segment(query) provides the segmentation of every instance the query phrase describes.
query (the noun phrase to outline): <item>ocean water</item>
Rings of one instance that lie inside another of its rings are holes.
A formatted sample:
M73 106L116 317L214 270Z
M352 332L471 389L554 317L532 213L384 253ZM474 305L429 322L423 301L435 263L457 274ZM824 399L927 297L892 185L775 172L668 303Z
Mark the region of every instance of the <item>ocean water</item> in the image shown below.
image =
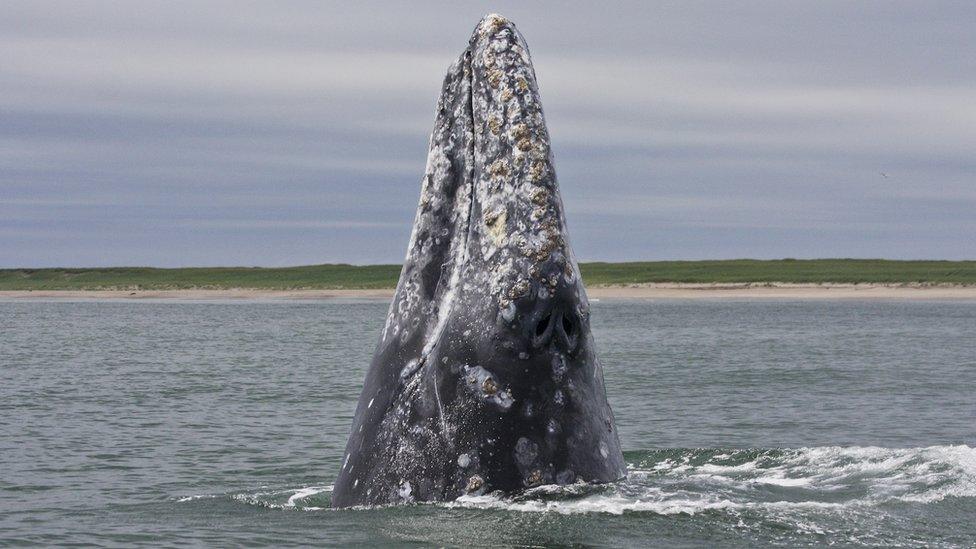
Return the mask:
M448 503L336 511L327 507L357 396L388 306L382 301L166 302L58 301L0 301L0 544L115 546L284 545L355 546L737 546L818 544L952 547L976 545L976 302L820 301L604 301L593 304L593 327L629 468L628 480L605 486L544 487L513 497L481 496Z

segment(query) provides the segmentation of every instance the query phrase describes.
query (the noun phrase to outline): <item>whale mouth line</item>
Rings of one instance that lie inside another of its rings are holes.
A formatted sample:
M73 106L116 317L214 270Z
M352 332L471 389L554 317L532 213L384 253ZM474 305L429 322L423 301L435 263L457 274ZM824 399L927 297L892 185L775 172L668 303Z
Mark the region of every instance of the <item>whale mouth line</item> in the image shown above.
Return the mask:
M437 308L438 321L421 353L421 359L425 361L434 350L451 312L460 282L464 275L473 225L472 221L476 199L475 182L475 165L474 98L470 52L465 52L464 59L467 75L465 75L467 99L467 112L465 118L471 131L470 137L466 144L465 167L463 180L468 186L467 193L465 198L467 215L461 225L454 228L454 235L463 235L461 243L452 243L451 247L457 250L456 257L449 254L439 268L436 282L430 290L432 296L440 296ZM448 264L453 264L451 275L445 280L443 270Z

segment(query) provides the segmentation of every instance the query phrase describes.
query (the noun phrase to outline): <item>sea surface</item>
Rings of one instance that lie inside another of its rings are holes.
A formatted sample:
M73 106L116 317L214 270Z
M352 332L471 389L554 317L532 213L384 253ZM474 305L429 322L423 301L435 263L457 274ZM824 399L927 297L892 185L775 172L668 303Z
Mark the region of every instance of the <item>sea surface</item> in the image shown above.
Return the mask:
M515 497L475 496L450 503L349 510L329 510L329 499L362 381L386 313L384 301L222 301L0 301L0 544L115 546L591 546L595 547L816 545L953 547L976 545L976 302L832 301L603 301L592 305L592 324L629 469L628 480L605 486L543 487Z

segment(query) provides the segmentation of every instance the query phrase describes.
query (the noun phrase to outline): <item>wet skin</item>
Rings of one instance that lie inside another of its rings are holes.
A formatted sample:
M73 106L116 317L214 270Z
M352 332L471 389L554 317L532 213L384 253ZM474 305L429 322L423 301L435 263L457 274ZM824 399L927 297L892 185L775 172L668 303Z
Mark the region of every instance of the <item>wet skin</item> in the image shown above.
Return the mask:
M479 22L467 49L449 69L440 98L417 215L401 277L378 347L368 372L333 495L333 506L448 500L465 495L500 491L508 493L549 483L606 482L623 477L625 468L589 325L589 309L578 266L570 247L536 81L526 44L511 22L494 14Z

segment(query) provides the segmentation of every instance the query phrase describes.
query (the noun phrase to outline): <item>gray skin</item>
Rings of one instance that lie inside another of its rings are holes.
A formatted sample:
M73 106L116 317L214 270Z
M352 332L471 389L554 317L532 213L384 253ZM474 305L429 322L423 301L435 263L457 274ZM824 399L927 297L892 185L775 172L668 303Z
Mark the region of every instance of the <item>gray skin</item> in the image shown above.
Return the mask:
M569 243L534 72L526 44L512 23L498 15L488 15L478 24L466 50L448 70L438 104L418 211L396 294L364 385L332 498L333 507L447 500L492 492L510 493L545 484L604 483L624 477L626 470L591 333L588 300Z

